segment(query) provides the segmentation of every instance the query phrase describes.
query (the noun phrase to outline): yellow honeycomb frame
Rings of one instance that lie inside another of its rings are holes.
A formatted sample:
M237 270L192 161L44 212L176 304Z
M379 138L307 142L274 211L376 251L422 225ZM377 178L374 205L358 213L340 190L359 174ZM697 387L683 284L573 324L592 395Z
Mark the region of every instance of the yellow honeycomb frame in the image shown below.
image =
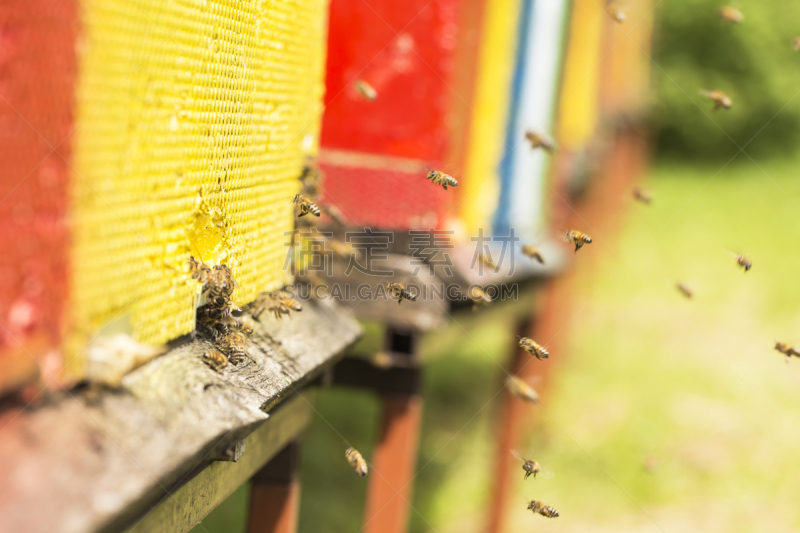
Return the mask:
M79 72L72 188L73 235L71 285L71 329L67 360L73 374L81 375L82 345L108 324L123 318L129 321L133 336L142 343L159 344L192 331L198 285L187 276L187 260L190 254L209 262L229 264L239 285L233 300L243 304L253 300L259 291L275 289L287 282L285 234L293 228L293 197L299 189L298 176L306 155L316 151L322 104L328 0L84 0L82 6L83 39L79 44Z

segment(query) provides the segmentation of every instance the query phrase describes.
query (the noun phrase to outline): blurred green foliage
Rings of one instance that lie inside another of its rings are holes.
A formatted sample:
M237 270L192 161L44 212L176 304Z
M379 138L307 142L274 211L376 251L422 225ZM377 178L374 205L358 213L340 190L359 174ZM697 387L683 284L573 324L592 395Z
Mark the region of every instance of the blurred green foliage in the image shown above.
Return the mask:
M730 159L742 148L753 157L793 153L800 139L800 54L793 49L792 40L800 34L800 5L799 1L736 0L732 5L741 10L745 18L741 24L724 23L717 13L724 0L663 0L657 5L652 69L658 102L653 115L660 156L693 159ZM732 110L712 112L712 103L699 94L702 89L719 89L731 96L734 103Z

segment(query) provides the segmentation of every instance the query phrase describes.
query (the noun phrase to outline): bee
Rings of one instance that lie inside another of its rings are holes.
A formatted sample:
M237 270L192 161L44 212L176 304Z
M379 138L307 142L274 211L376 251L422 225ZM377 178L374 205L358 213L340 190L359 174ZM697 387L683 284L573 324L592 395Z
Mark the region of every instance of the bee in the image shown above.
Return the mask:
M333 222L339 226L344 226L345 222L344 218L342 214L338 208L332 205L323 205L322 209L333 221Z
M319 195L320 185L323 177L323 173L319 169L312 161L309 161L303 168L299 179L302 185L302 195L313 196Z
M514 376L510 376L506 383L506 386L511 393L521 399L534 403L539 403L539 396L533 388L527 383L521 379Z
M197 319L205 323L220 321L224 320L230 316L232 309L231 307L216 307L209 304L209 305L204 306L197 309Z
M792 46L795 51L800 51L800 37L795 37L792 42Z
M515 450L511 450L511 454L517 459L523 461L523 465L522 467L525 472L524 478L526 481L531 474L532 474L536 480L536 474L540 472L541 468L538 462L534 460L525 459L524 457Z
M349 243L331 239L328 242L330 246L333 256L345 259L353 257L358 260L361 256L360 250L354 249L351 243Z
M545 506L542 502L538 501L532 500L528 505L527 509L531 510L533 513L537 513L541 515L550 518L560 517L557 510L550 506Z
M251 325L246 322L242 321L239 318L239 327L240 331L248 337L252 335L254 331Z
M207 364L211 369L218 373L225 367L228 365L228 359L223 353L213 347L212 349L204 353L202 357L203 362Z
M586 244L593 243L592 238L588 235L579 231L575 230L566 231L564 239L568 242L575 244L575 252L577 252L580 248Z
M680 292L688 299L694 298L693 297L693 293L692 289L685 284L681 283L676 284L676 286L679 292Z
M236 364L245 358L255 361L246 351L246 338L240 331L234 331L224 336L216 342L218 346L227 356L228 360Z
M384 351L379 351L373 355L370 359L372 365L378 368L383 369L387 369L391 368L394 364L394 360L392 356L388 353Z
M800 357L800 352L792 346L786 343L776 342L774 349L785 355L787 363L790 361L790 357L793 356Z
M737 254L726 250L727 253L736 259L737 265L742 267L746 273L748 271L752 268L752 262L743 254Z
M368 474L368 466L366 462L358 451L352 447L350 447L345 451L345 456L350 464L354 469L359 476L364 477Z
M632 194L634 199L642 203L649 205L652 203L652 195L648 192L642 189L637 187L638 188L634 188Z
M468 290L468 296L473 302L473 311L476 311L479 307L484 306L488 306L492 301L492 297L481 288L477 286L471 286Z
M541 148L550 154L552 154L555 150L555 145L553 140L545 135L529 130L525 132L525 138L530 144L532 149L536 149Z
M411 301L417 301L417 296L412 294L402 285L398 283L388 283L387 288L391 297L398 300L398 304L401 304L403 299Z
M531 339L530 338L517 336L519 347L537 358L537 359L542 360L547 359L549 355L548 351L543 347Z
M300 218L310 213L317 217L319 217L321 213L319 207L313 203L308 199L302 195L298 194L294 197L293 203L297 204L300 208L300 213L297 218Z
M606 5L606 10L609 15L615 22L620 23L624 22L626 18L626 15L621 6L619 2L613 0L609 0Z
M233 277L231 270L225 265L215 265L211 270L207 287L208 296L212 298L221 298L227 301L235 289L238 285Z
M530 245L523 245L521 249L522 253L526 256L534 260L535 260L541 264L545 263L544 259L539 250L536 246Z
M265 310L272 312L277 319L281 319L283 315L291 316L291 311L300 312L302 308L301 304L295 300L286 292L282 290L278 290L271 293L261 292L251 307L251 314L257 321Z
M236 310L240 310L229 301L234 289L238 287L230 269L225 265L216 265L209 267L203 262L190 256L188 263L192 278L198 281L202 284L201 294L206 295L215 307L231 307Z
M719 13L720 18L725 22L732 23L732 24L741 23L744 19L742 12L737 9L730 6L724 6L720 8Z
M363 80L359 80L355 82L354 86L356 90L365 100L370 101L375 101L378 96L377 92L370 84Z
M458 182L451 176L439 171L434 170L430 170L427 175L427 179L432 180L434 184L442 186L444 190L447 190L448 186L453 187L458 187Z
M709 91L701 90L699 94L709 99L714 103L713 111L716 111L720 109L728 110L732 108L733 103L731 98L727 94L720 90L713 90Z
M496 269L498 265L489 255L482 252L479 252L477 255L478 260L485 266L492 269Z
M277 299L283 303L287 307L291 310L297 312L302 311L302 307L300 303L293 299L291 295L285 291L279 290L272 293L272 297Z
M205 284L206 279L210 276L211 269L202 261L194 258L193 256L190 256L188 262L189 266L189 270L191 274L192 279L198 281L202 284Z

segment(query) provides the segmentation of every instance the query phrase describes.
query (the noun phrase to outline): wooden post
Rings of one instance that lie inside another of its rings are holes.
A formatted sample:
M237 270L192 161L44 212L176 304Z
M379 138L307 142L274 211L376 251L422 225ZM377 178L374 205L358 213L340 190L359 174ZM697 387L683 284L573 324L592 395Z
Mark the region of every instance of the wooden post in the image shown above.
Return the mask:
M299 453L299 447L297 441L292 441L283 450L258 472L253 476L252 481L248 526L247 533L294 533L297 528L297 516L300 488L297 472Z
M403 533L407 530L412 486L422 412L422 398L416 394L388 395L382 397L383 408L380 440L373 454L365 516L364 533Z

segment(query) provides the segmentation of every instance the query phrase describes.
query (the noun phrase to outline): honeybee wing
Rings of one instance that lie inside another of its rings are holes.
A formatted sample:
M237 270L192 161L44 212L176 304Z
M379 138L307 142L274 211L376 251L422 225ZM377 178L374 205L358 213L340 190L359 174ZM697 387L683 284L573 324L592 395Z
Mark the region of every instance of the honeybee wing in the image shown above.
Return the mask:
M519 452L513 449L510 450L511 455L517 459L522 461L525 462L526 460Z
M552 471L546 470L545 470L537 474L541 477L545 479L552 479L556 476L555 475Z
M739 254L736 253L724 248L721 249L728 255L738 260ZM751 270L756 270L756 268L752 266L748 269Z

